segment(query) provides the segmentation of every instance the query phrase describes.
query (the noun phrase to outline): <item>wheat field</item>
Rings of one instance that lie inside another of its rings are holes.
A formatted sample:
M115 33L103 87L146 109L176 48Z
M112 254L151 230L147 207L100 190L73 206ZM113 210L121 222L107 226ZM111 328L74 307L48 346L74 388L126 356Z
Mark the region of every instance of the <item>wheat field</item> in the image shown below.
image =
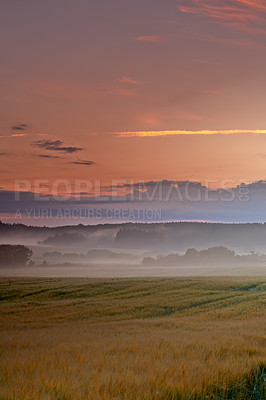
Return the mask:
M0 400L74 400L123 399L127 400L222 399L263 399L265 395L266 328L265 317L266 283L262 278L202 278L132 279L8 279L0 280L0 313L1 339L0 362ZM250 390L249 386L252 379L258 383Z

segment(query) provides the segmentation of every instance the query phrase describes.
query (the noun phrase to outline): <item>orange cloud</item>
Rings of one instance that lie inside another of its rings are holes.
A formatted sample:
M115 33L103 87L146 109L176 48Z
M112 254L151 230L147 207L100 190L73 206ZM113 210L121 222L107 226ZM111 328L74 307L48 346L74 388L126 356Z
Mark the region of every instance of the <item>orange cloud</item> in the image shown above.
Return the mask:
M19 137L28 136L28 134L24 133L15 133L17 134L12 134L11 137Z
M165 37L161 35L142 35L144 36L139 36L135 39L138 41L150 43L161 43L165 42Z
M222 135L239 134L243 133L244 134L266 134L266 130L244 130L239 129L237 130L192 130L176 130L154 131L138 131L132 132L134 131L128 132L113 132L114 135L118 137L147 137L166 136L189 135Z
M15 133L15 134L0 136L0 138L8 138L17 137L21 137L28 136L28 134L24 133Z

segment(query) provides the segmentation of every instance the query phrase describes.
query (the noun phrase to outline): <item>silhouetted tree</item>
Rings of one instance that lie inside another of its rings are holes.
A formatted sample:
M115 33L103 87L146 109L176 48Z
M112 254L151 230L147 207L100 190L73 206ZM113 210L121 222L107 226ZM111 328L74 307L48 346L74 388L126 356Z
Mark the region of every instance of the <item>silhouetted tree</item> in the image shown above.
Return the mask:
M25 265L31 258L33 254L32 250L27 247L23 245L0 245L0 265L13 265L18 264Z
M231 259L235 257L235 252L229 249L222 246L216 246L205 250L203 250L199 251L198 255L200 259L206 261L210 262L214 261L218 261L222 262Z
M186 251L185 256L186 257L192 259L196 259L194 258L198 257L199 253L198 250L197 250L194 248L190 248Z

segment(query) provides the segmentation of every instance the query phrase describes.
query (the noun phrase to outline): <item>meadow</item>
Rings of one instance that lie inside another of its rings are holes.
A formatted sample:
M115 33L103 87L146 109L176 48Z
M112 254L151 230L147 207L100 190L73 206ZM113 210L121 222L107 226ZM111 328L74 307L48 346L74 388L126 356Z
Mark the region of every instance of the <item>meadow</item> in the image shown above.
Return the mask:
M58 279L0 278L0 400L99 400L122 399L126 400L231 399L265 399L266 329L265 302L266 298L266 280L261 278L219 278L190 278L109 279L63 278Z

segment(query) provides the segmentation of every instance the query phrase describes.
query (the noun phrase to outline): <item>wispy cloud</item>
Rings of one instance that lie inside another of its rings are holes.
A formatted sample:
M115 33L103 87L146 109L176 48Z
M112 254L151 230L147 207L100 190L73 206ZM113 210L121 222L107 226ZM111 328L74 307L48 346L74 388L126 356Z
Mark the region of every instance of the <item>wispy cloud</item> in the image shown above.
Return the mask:
M39 141L35 141L31 144L34 146L45 150L53 151L57 151L70 154L83 150L84 149L79 147L73 146L65 146L61 140L37 140Z
M237 129L233 130L176 130L154 131L136 131L124 132L112 132L112 134L118 137L146 137L167 136L190 135L218 135L243 134L266 134L266 130L252 130Z
M139 82L131 77L127 76L122 76L119 80L120 83L130 84L134 85L138 85L139 83Z
M201 15L212 19L216 22L236 25L245 29L247 28L247 24L260 23L265 21L266 13L266 4L264 0L194 0L181 0L177 6L177 9L181 12Z
M91 166L95 164L93 161L80 160L76 161L70 162L70 164L83 165L87 166Z
M141 42L152 43L164 43L166 40L165 36L161 35L144 35L136 37L136 40Z

